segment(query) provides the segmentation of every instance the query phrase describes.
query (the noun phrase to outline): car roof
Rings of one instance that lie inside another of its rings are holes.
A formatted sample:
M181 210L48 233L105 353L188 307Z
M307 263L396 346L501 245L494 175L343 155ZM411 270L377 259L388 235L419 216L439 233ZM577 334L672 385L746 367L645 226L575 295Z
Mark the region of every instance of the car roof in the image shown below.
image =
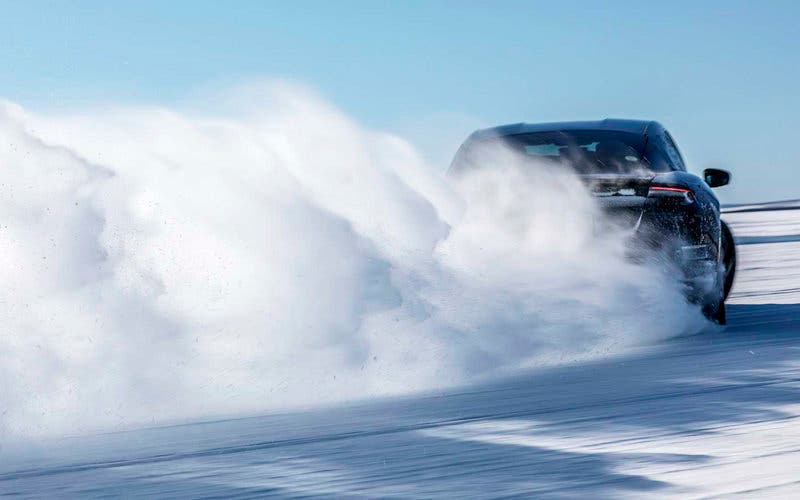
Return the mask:
M619 119L606 118L602 120L588 121L577 121L542 123L517 123L482 129L473 133L470 138L475 139L506 136L537 132L549 132L583 130L603 130L625 132L644 135L648 130L652 133L664 128L658 122L643 120Z

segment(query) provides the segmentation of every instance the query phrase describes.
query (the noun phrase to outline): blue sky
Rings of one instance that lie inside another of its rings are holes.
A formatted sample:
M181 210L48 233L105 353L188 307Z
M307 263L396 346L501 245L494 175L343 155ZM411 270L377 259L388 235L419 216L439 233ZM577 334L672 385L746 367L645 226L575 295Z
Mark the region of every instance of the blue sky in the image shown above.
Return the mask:
M712 165L734 171L733 185L719 191L725 202L800 198L798 132L800 65L800 6L793 2L644 2L640 0L611 2L450 2L295 2L239 1L223 7L220 2L3 2L0 26L0 96L39 110L80 108L113 102L179 105L199 89L231 85L257 78L288 78L309 84L364 125L401 133L416 143L437 164L445 163L460 139L473 128L510 122L600 118L605 116L659 119L671 130L695 172Z

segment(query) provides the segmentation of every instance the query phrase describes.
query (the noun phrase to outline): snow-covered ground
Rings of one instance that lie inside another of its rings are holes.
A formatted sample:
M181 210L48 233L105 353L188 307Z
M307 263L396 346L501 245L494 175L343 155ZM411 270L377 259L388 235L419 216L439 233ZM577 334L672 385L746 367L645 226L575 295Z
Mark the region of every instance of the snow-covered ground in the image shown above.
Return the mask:
M492 497L515 496L602 497L644 496L692 498L739 495L786 498L800 493L800 236L800 210L766 210L761 206L726 214L740 243L738 276L729 305L729 327L674 339L624 356L557 367L458 391L332 407L315 411L192 424L56 440L5 444L0 451L0 494L47 496L259 497L264 495L355 497Z

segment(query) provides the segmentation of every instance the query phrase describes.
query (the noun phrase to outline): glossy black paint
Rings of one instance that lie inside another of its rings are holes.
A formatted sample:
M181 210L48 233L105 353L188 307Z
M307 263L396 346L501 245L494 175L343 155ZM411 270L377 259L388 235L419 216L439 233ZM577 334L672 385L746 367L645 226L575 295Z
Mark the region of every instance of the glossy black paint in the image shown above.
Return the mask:
M716 169L709 168L704 170L703 177L706 183L712 188L719 187L726 185L730 182L730 173L724 170Z
M663 241L665 235L682 241L689 245L708 245L713 249L715 256L718 252L721 234L719 201L709 186L699 176L683 171L674 171L657 175L650 181L650 185L684 188L693 191L694 203L679 203L671 199L649 198L643 208L641 230L648 226L657 231L659 240Z

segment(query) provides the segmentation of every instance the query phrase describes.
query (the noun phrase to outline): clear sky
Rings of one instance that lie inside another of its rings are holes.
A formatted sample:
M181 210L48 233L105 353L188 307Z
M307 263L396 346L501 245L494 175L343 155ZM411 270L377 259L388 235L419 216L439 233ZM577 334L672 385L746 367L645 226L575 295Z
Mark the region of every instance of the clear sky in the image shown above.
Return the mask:
M694 172L713 165L734 171L733 185L719 192L725 202L800 198L800 143L797 122L800 111L800 2L566 1L530 2L405 1L325 2L281 1L169 1L66 1L3 1L0 23L0 96L36 109L70 109L113 102L178 105L198 89L230 85L256 78L288 78L309 84L364 125L404 134L438 164L445 162L464 135L474 128L512 122L621 117L658 119L671 130Z

